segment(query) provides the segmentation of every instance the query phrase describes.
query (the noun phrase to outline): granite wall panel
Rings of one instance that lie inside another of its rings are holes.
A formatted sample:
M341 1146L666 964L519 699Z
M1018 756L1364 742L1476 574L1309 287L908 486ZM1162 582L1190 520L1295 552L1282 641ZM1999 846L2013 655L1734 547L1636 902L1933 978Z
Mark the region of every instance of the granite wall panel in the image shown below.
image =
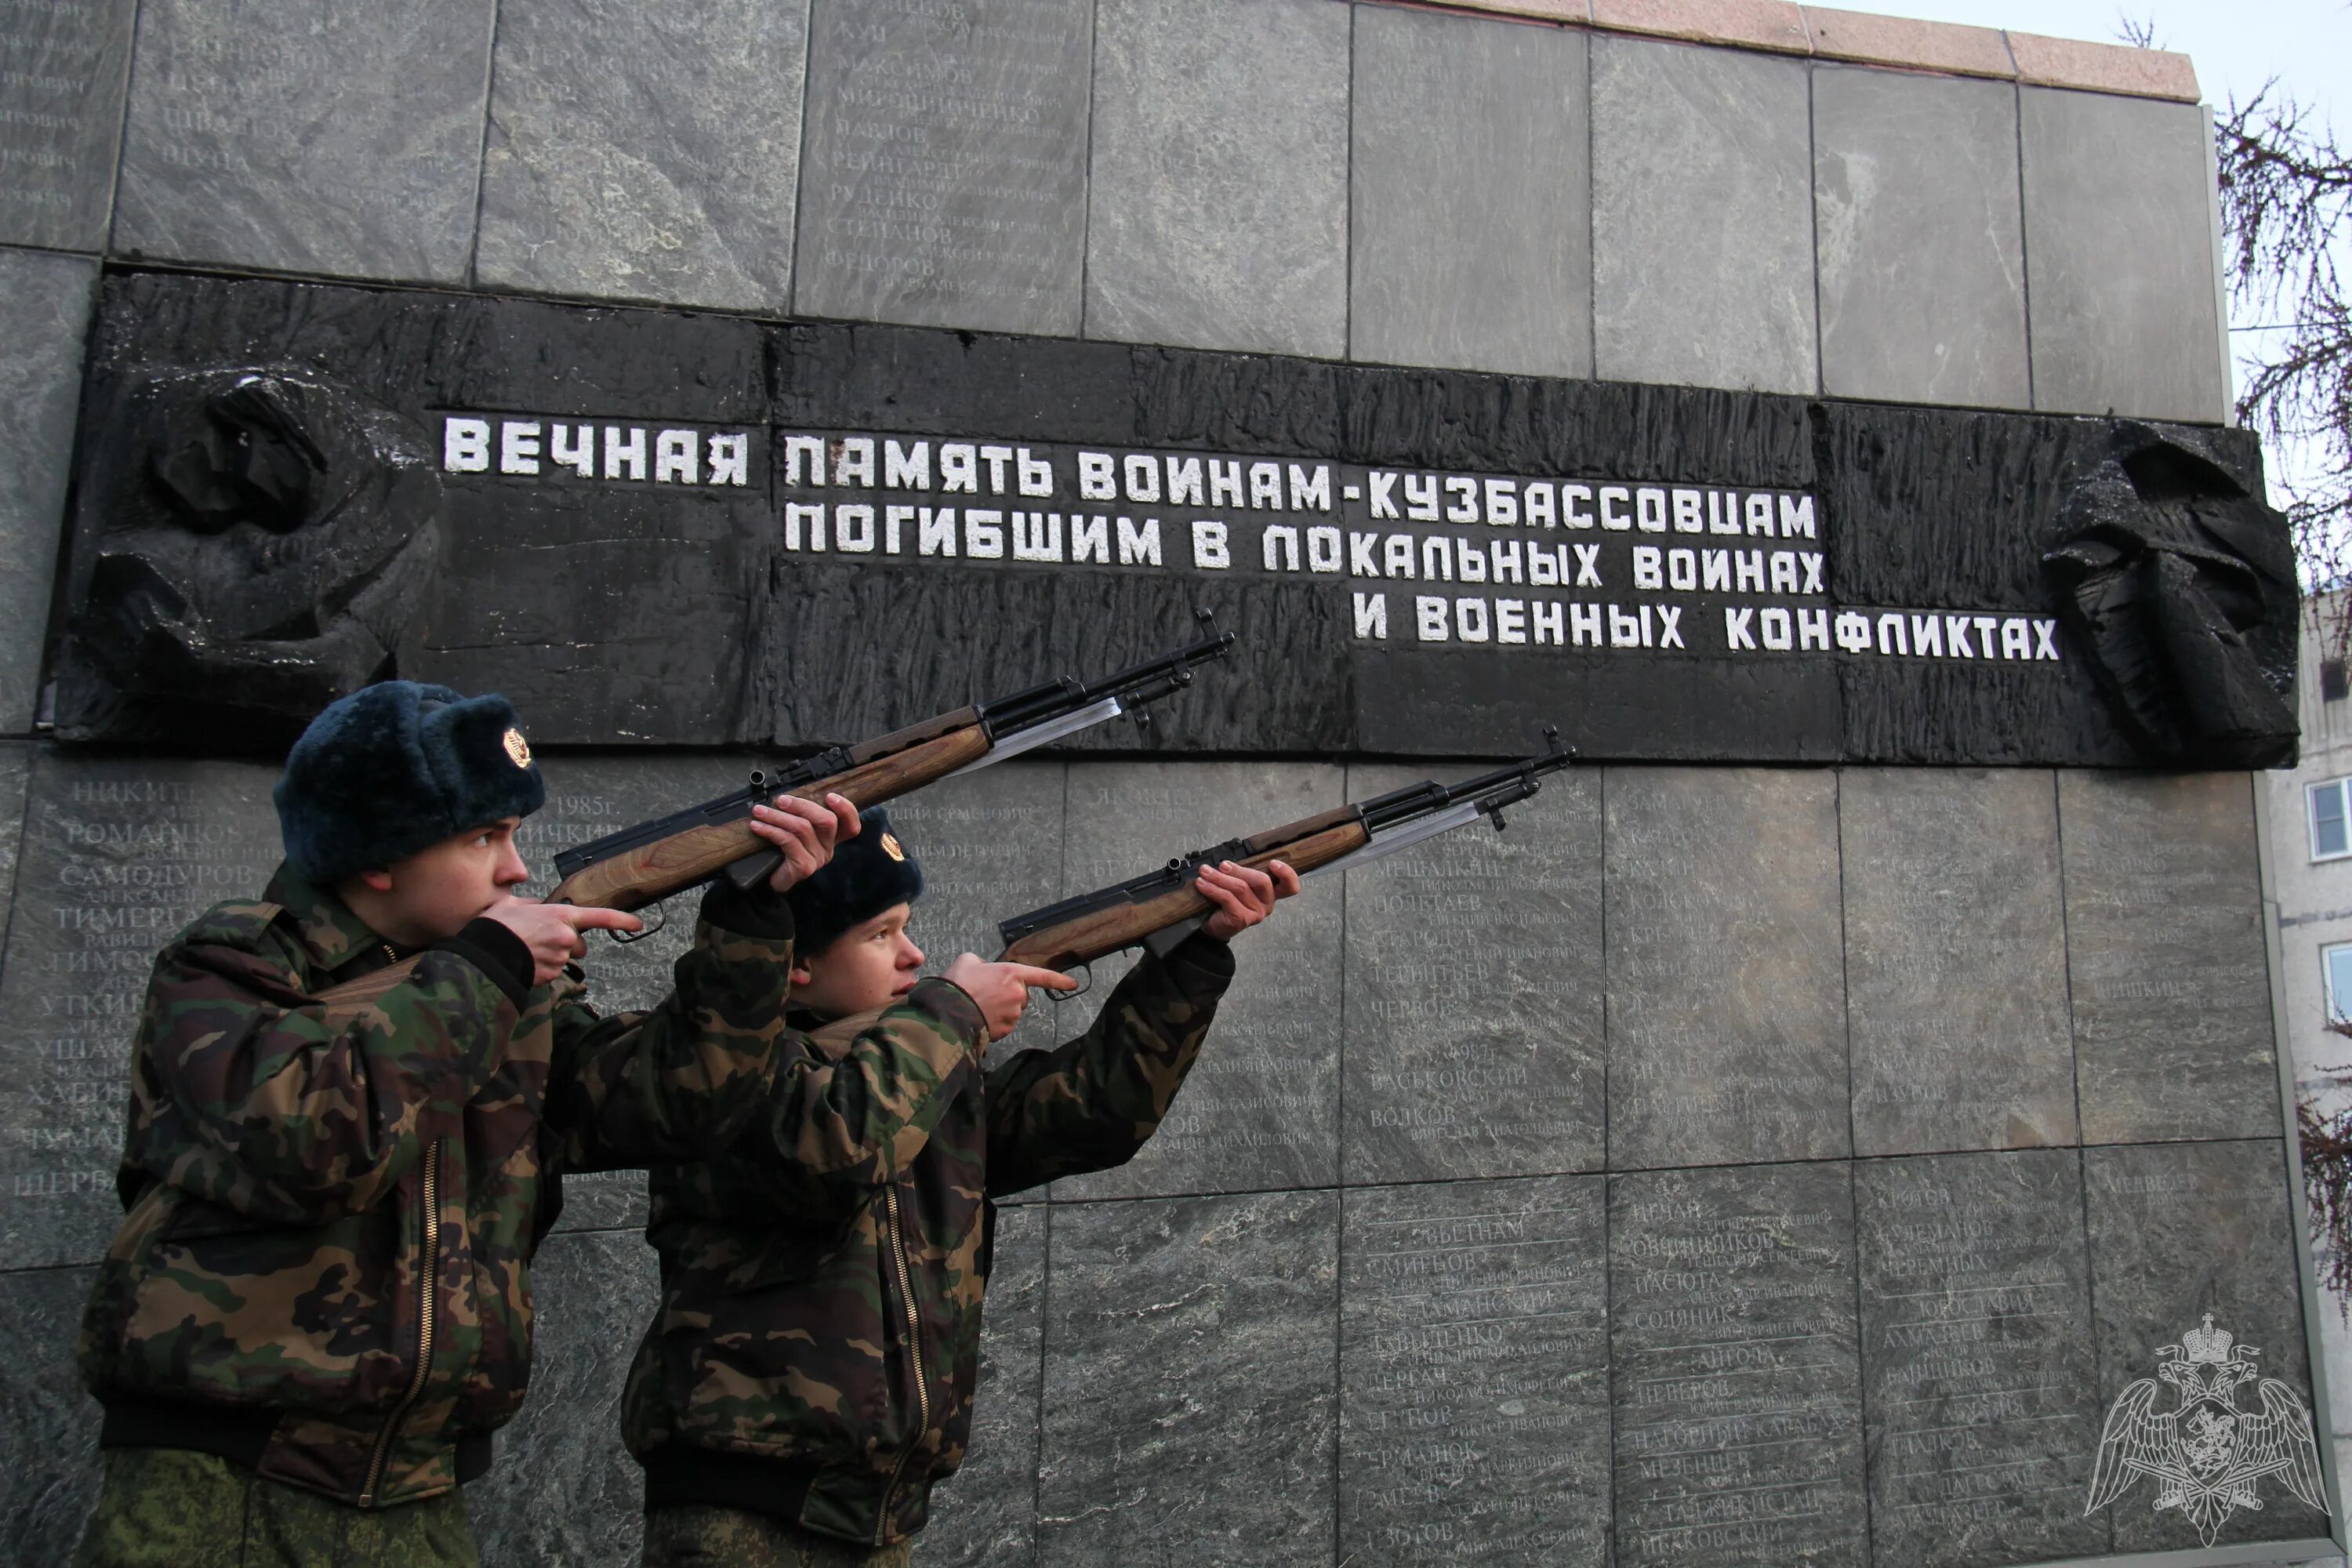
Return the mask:
M1603 1163L1605 1126L1601 901L1601 774L1585 769L1552 776L1535 798L1507 811L1504 834L1479 826L1455 831L1346 873L1341 1170L1349 1184L1596 1170ZM1423 770L1356 765L1348 773L1349 798L1364 800L1429 776ZM1318 878L1309 897L1331 891Z
M33 745L23 742L0 742L0 921L4 921L12 904L23 834L29 780L36 752Z
M1048 1218L1045 1207L1000 1207L993 1235L993 1262L989 1275L971 1436L965 1460L954 1478L933 1490L931 1521L919 1538L919 1552L926 1568L1027 1568L1034 1559Z
M1842 1156L1851 1152L1836 816L1837 775L1825 772L1624 768L1606 773L1609 1167L1613 1169Z
M2081 1507L2101 1426L2079 1160L2074 1151L2046 1150L1860 1162L1855 1167L1864 1370L1874 1561L1928 1568L1965 1568L2089 1557L2108 1550L2107 1522Z
M137 0L85 0L77 4L14 4L0 12L0 242L89 252L104 248L111 207Z
M1349 354L1352 359L1570 377L1591 374L1591 190L1587 38L1579 33L1377 6L1355 8Z
M633 5L627 0L503 0L498 13L492 96L483 163L476 279L491 288L782 312L791 300L808 0L733 0L686 9Z
M1234 945L1238 972L1173 1110L1130 1164L1055 1184L1055 1199L1330 1186L1337 1182L1342 889L1322 879ZM1124 762L1072 764L1064 858L1065 890L1073 895L1149 872L1178 855L1314 815L1345 800L1341 769L1316 764L1200 763L1181 767ZM1063 1005L1065 1014L1100 1006L1131 961L1120 956L1097 963L1088 1000Z
M2128 774L2066 771L2058 775L2071 991L2082 1138L2091 1143L2276 1135L2279 1106L2267 963L2263 933L2251 780L2245 773Z
M20 1564L62 1564L68 1560L96 1498L101 1466L97 1447L100 1410L83 1390L73 1362L80 1319L96 1279L95 1268L79 1267L0 1273L0 1324L5 1324L5 1349L0 1351L0 1558Z
M1807 393L1818 385L1807 67L1795 59L1602 36L1592 42L1593 297L1596 374L1614 380Z
M345 276L453 283L466 280L474 237L493 20L493 0L423 0L404 5L350 5L329 0L150 0L142 8L124 139L112 248L131 256Z
M1336 1193L1292 1192L1054 1206L1050 1285L1045 1317L1037 1557L1038 1568L1285 1568L1333 1563L1339 1230Z
M2207 111L2200 106L2029 87L2019 89L2034 406L2045 410L2214 422L2225 416L2226 392L2221 382L2205 139L2210 131Z
M1556 1177L1350 1189L1342 1194L1339 1559L1391 1564L1601 1565L1609 1562L1610 1496L1601 1482L1609 1468L1608 1302L1602 1183L1599 1178Z
M1318 0L1261 0L1241 6L1216 0L1100 0L1097 12L1085 329L1089 337L1206 348L1270 351L1336 358L1346 352L1347 304L1349 8Z
M1822 388L1829 395L1885 400L2024 408L2032 405L2025 317L2023 225L2019 191L2016 93L2009 84L1822 65L1812 71L1814 189Z
M1840 805L1856 1152L1867 1155L2073 1143L2077 1136L2055 783L2048 771L1846 770L1841 774Z
M1076 336L1080 327L1087 205L1087 167L1094 7L1090 0L1022 0L974 9L959 5L899 5L884 20L858 0L815 0L795 309L801 314Z
M95 264L83 258L0 248L0 299L5 299L5 333L0 333L0 731L26 731L33 722L73 447L75 410L96 276Z

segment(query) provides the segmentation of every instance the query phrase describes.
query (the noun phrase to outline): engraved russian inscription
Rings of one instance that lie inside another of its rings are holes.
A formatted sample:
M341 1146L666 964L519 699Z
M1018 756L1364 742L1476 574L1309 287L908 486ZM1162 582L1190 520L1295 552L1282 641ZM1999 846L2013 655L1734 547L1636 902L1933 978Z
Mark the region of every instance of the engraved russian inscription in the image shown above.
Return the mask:
M79 250L98 250L103 242L114 181L113 163L131 52L134 7L132 0L0 0L0 242Z
M1616 1561L1701 1568L1705 1565L1861 1565L1868 1561L1853 1291L1853 1217L1847 1166L1826 1163L1649 1173L1611 1177L1609 1211Z
M1507 810L1508 830L1498 835L1483 825L1454 831L1346 874L1343 1177L1353 1184L1599 1169L1603 1155L1600 774L1588 770L1552 776L1535 798ZM1433 775L1431 769L1370 766L1349 769L1347 794L1359 801Z
M1385 1563L1603 1564L1609 1556L1607 1330L1602 1181L1594 1176L1350 1188L1343 1193L1339 1556Z
M1858 1239L1874 1537L1878 1560L1936 1568L1964 1568L2093 1555L2108 1548L2105 1521L2084 1518L2082 1496L2100 1424L2077 1157L2070 1151L2029 1151L1865 1162L1856 1165Z

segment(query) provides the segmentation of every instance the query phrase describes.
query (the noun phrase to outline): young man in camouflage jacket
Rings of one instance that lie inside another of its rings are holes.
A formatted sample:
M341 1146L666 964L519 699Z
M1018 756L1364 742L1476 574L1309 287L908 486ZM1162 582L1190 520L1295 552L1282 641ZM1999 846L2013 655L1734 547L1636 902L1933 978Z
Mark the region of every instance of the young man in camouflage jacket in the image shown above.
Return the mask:
M1287 865L1259 872L1229 864L1202 871L1199 887L1219 907L1203 927L1161 957L1146 955L1115 990L1087 1032L1054 1050L1024 1051L989 1068L971 1058L887 1148L858 1161L746 1141L717 1163L655 1170L649 1237L662 1257L663 1299L632 1370L625 1403L625 1436L646 1470L646 1568L903 1568L928 1515L929 1489L961 1464L971 1418L995 1198L1127 1161L1154 1132L1192 1067L1235 967L1228 942L1299 886ZM803 942L793 973L791 1023L826 1058L846 1049L866 1019L917 990L923 955L905 933L922 873L877 811L863 834L788 896ZM983 1010L991 1040L1017 1025L1031 986L1074 989L1069 976L963 954L946 972Z
M887 1145L984 1043L984 1020L971 997L938 981L915 989L831 1061L789 1047L782 1018L793 930L780 892L819 868L859 826L846 800L759 807L755 830L785 856L769 890L711 893L670 997L650 1012L600 1017L583 1002L583 931L636 927L634 916L518 900L514 826L544 801L544 787L506 700L388 681L330 707L296 744L276 793L288 856L258 900L215 905L159 956L131 1051L131 1110L119 1184L128 1215L101 1268L81 1333L80 1369L104 1410L105 1478L78 1561L87 1568L311 1568L477 1563L457 1487L488 1468L491 1433L520 1405L530 1356L530 1256L559 1210L558 1173L639 1166L730 1142L854 1158Z

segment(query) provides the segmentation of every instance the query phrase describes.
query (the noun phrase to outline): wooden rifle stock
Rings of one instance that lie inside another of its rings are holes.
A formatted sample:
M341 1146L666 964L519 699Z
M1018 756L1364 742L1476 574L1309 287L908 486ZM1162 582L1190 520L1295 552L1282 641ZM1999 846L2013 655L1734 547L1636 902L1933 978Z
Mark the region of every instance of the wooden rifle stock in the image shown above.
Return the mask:
M1023 935L1000 953L999 960L1066 972L1138 943L1157 932L1188 920L1214 913L1218 907L1196 889L1188 877L1180 886L1137 901L1117 903ZM1324 867L1365 846L1370 837L1353 807L1342 807L1244 839L1246 853L1232 857L1240 865L1259 869L1278 858L1301 874Z
M564 879L548 895L548 902L633 910L659 901L675 891L711 879L742 858L772 847L751 831L748 819L697 826L592 865ZM970 722L855 765L843 772L782 793L814 801L838 793L862 809L914 791L985 756L992 744L979 722Z

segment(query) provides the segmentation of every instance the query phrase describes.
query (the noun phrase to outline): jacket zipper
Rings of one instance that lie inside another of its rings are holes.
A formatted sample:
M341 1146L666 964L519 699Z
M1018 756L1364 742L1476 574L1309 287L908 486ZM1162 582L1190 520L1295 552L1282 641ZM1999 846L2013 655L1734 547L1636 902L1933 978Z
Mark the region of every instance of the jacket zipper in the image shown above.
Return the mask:
M419 1275L419 1336L415 1369L409 1386L382 1427L359 1502L362 1508L373 1506L394 1442L404 1416L420 1395L427 1381L434 1346L436 1288L437 1281L440 1233L437 1197L437 1175L444 1141L436 1139L429 1149L422 1180L423 1233L423 1258Z
M889 1509L907 1465L920 1444L929 1424L928 1392L922 1363L919 1320L911 1288L909 1272L899 1221L899 1214L895 1184L885 1191L887 1229L907 1318L908 1347L918 1399L919 1424L898 1461L882 1500L874 1542L877 1548L884 1545L889 1524Z

